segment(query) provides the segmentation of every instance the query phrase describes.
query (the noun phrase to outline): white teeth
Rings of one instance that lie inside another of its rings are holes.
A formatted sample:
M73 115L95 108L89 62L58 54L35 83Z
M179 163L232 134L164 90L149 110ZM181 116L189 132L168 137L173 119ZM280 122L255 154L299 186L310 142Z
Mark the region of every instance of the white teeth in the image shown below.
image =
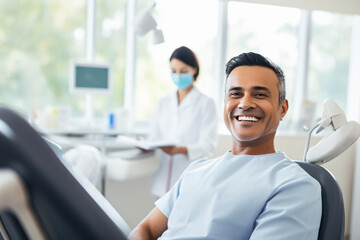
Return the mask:
M259 119L254 117L246 116L239 116L237 119L240 121L251 121L255 122L259 121Z

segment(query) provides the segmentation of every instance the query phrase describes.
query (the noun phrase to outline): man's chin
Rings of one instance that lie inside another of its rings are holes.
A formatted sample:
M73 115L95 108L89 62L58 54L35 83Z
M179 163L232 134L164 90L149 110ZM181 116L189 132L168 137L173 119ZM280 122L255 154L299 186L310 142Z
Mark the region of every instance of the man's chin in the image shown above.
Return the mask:
M242 134L237 134L235 130L234 132L232 128L230 131L233 138L237 141L241 143L248 143L253 142L257 144L260 142L258 141L266 141L270 138L269 137L276 134L276 129L273 131L265 132L267 133L262 132L254 133L254 132L246 134L245 135L244 130ZM272 138L273 140L273 137Z
M237 141L242 142L250 142L256 140L258 137L258 135L250 134L252 135L240 134L242 135L236 134L236 132L231 129L230 131L234 139L235 138Z
M232 136L239 142L251 142L257 139L259 137L255 136L240 136L233 134Z

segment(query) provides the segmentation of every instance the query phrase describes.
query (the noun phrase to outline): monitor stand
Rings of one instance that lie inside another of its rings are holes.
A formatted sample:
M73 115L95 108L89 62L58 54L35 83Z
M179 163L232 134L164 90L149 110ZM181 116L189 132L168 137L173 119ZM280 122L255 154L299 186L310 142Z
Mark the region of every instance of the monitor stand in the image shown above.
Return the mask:
M95 120L94 116L94 112L93 99L94 98L93 94L89 93L88 92L85 96L85 114L84 119L78 127L79 131L86 131L87 133L91 133L101 131L102 129Z
M90 128L91 129L95 127L95 124L93 116L93 96L90 94L86 94L85 97L85 122L86 126Z

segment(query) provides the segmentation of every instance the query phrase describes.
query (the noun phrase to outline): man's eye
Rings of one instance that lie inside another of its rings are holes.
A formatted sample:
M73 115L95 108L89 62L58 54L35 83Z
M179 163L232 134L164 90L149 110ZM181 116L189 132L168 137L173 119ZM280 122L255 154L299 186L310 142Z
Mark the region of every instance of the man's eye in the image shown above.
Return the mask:
M237 97L241 96L241 93L237 92L231 92L229 95L233 97Z
M255 96L261 98L268 96L267 95L263 93L256 93Z

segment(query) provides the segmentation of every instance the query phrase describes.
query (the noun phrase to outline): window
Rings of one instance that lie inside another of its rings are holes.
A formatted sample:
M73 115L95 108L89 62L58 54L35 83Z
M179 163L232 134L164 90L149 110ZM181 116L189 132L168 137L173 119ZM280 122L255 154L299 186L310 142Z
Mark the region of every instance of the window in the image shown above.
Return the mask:
M326 98L331 98L341 106L346 112L346 104L348 84L348 76L350 55L350 51L352 27L352 16L325 12L316 11L312 13L312 27L310 49L309 69L307 98L317 103L318 109L322 110L322 103Z
M137 36L136 75L135 102L136 116L136 120L140 121L148 119L152 114L158 100L166 94L176 89L171 80L170 74L169 59L170 55L176 48L184 45L193 50L198 55L200 66L200 72L196 83L200 90L211 97L213 90L214 75L213 68L215 37L217 29L217 0L183 0L179 1L171 0L158 1L152 13L156 19L159 28L163 31L165 42L159 45L152 45L152 31L143 37ZM150 6L154 1L138 1L139 8L138 11ZM203 11L205 5L207 11Z
M300 52L304 51L300 46L301 9L231 1L205 0L158 0L153 11L158 27L164 32L165 43L152 45L153 32L148 33L144 36L136 36L134 57L135 61L135 89L127 92L134 97L134 106L130 106L134 112L135 120L147 122L153 111L159 98L176 89L171 80L169 62L169 58L174 49L183 45L188 46L197 54L200 64L200 74L196 84L202 92L213 97L220 91L214 86L224 86L214 82L225 80L215 75L221 62L226 63L230 58L243 52L254 51L268 57L281 66L287 79L287 95L291 106L286 120L291 121L298 109L294 109L293 104L298 93L295 89L295 83L303 80L297 79ZM70 109L72 117L84 117L85 105L84 96L69 93L69 61L85 59L86 55L85 48L87 38L86 29L86 0L81 0L68 3L58 0L49 1L41 0L33 1L2 1L0 29L0 75L0 104L5 104L27 115L31 115L36 111L42 111L48 106L65 106ZM309 46L309 57L305 60L309 70L304 78L306 89L303 97L315 102L321 111L321 103L327 98L332 98L346 110L346 97L347 93L353 16L319 11L312 11L311 34ZM108 111L122 107L124 103L126 30L128 0L116 0L96 1L96 8L94 32L94 61L110 63L113 68L114 89L111 95L94 96L93 106L96 117L105 117ZM221 46L215 43L219 24L218 13L220 4L227 18L227 41ZM150 0L133 0L138 12L151 6L154 2ZM225 60L215 54L220 52L217 46L226 52ZM223 100L214 98L221 107ZM224 4L228 5L227 12L223 8ZM284 122L283 126L292 126Z
M318 11L311 12L310 35L309 45L300 46L300 34L306 34L300 31L301 19L301 9L246 3L231 1L228 5L228 28L227 59L240 53L251 51L258 52L271 59L279 65L285 73L287 88L287 96L290 107L286 119L282 124L281 128L295 127L300 130L299 126L296 122L299 116L296 116L299 111L294 104L296 97L305 98L315 103L318 107L313 122L322 112L322 102L328 98L333 98L345 111L348 83L348 72L350 56L350 45L352 26L352 16L348 15ZM297 79L298 71L302 71L299 67L299 51L307 51L303 48L309 48L309 54L306 59L302 59L308 67L305 79ZM303 85L307 87L303 97L301 92L294 90L296 81L308 81Z
M1 78L0 83L0 102L18 110L26 115L41 114L47 106L56 107L65 107L70 110L72 117L84 117L84 96L69 93L69 64L71 60L83 60L86 56L85 50L86 40L86 0L75 1L70 3L58 0L50 1L42 1L2 1L1 21L0 26L0 42L1 46L0 67ZM94 108L96 116L104 116L107 110L121 107L123 99L123 87L125 40L125 26L126 0L110 0L108 1L97 1L96 10L95 44L94 48L95 56L94 61L110 63L113 67L114 88L111 95L99 96L94 96Z
M127 0L108 0L104 1L97 1L96 10L96 23L97 21L95 36L95 61L110 63L112 65L113 77L113 90L111 96L95 96L94 107L96 116L104 116L107 112L121 107L123 104L124 89L125 53L126 45L125 47L126 7Z
M294 83L297 69L296 69L298 58L298 36L301 13L300 9L265 5L234 2L229 2L228 9L228 26L227 61L231 58L244 52L257 52L270 59L279 65L284 72L286 79L287 98L291 103L294 92ZM290 107L287 117L288 120L291 115L292 109Z
M69 59L78 58L84 55L84 45L83 30L85 23L85 0L75 1L67 3L59 0L49 1L45 0L33 1L2 1L0 16L2 20L0 23L0 43L1 47L0 62L0 103L5 104L25 114L29 114L38 109L42 109L47 105L51 105L60 103L65 105L67 104L76 105L76 99L68 94Z

